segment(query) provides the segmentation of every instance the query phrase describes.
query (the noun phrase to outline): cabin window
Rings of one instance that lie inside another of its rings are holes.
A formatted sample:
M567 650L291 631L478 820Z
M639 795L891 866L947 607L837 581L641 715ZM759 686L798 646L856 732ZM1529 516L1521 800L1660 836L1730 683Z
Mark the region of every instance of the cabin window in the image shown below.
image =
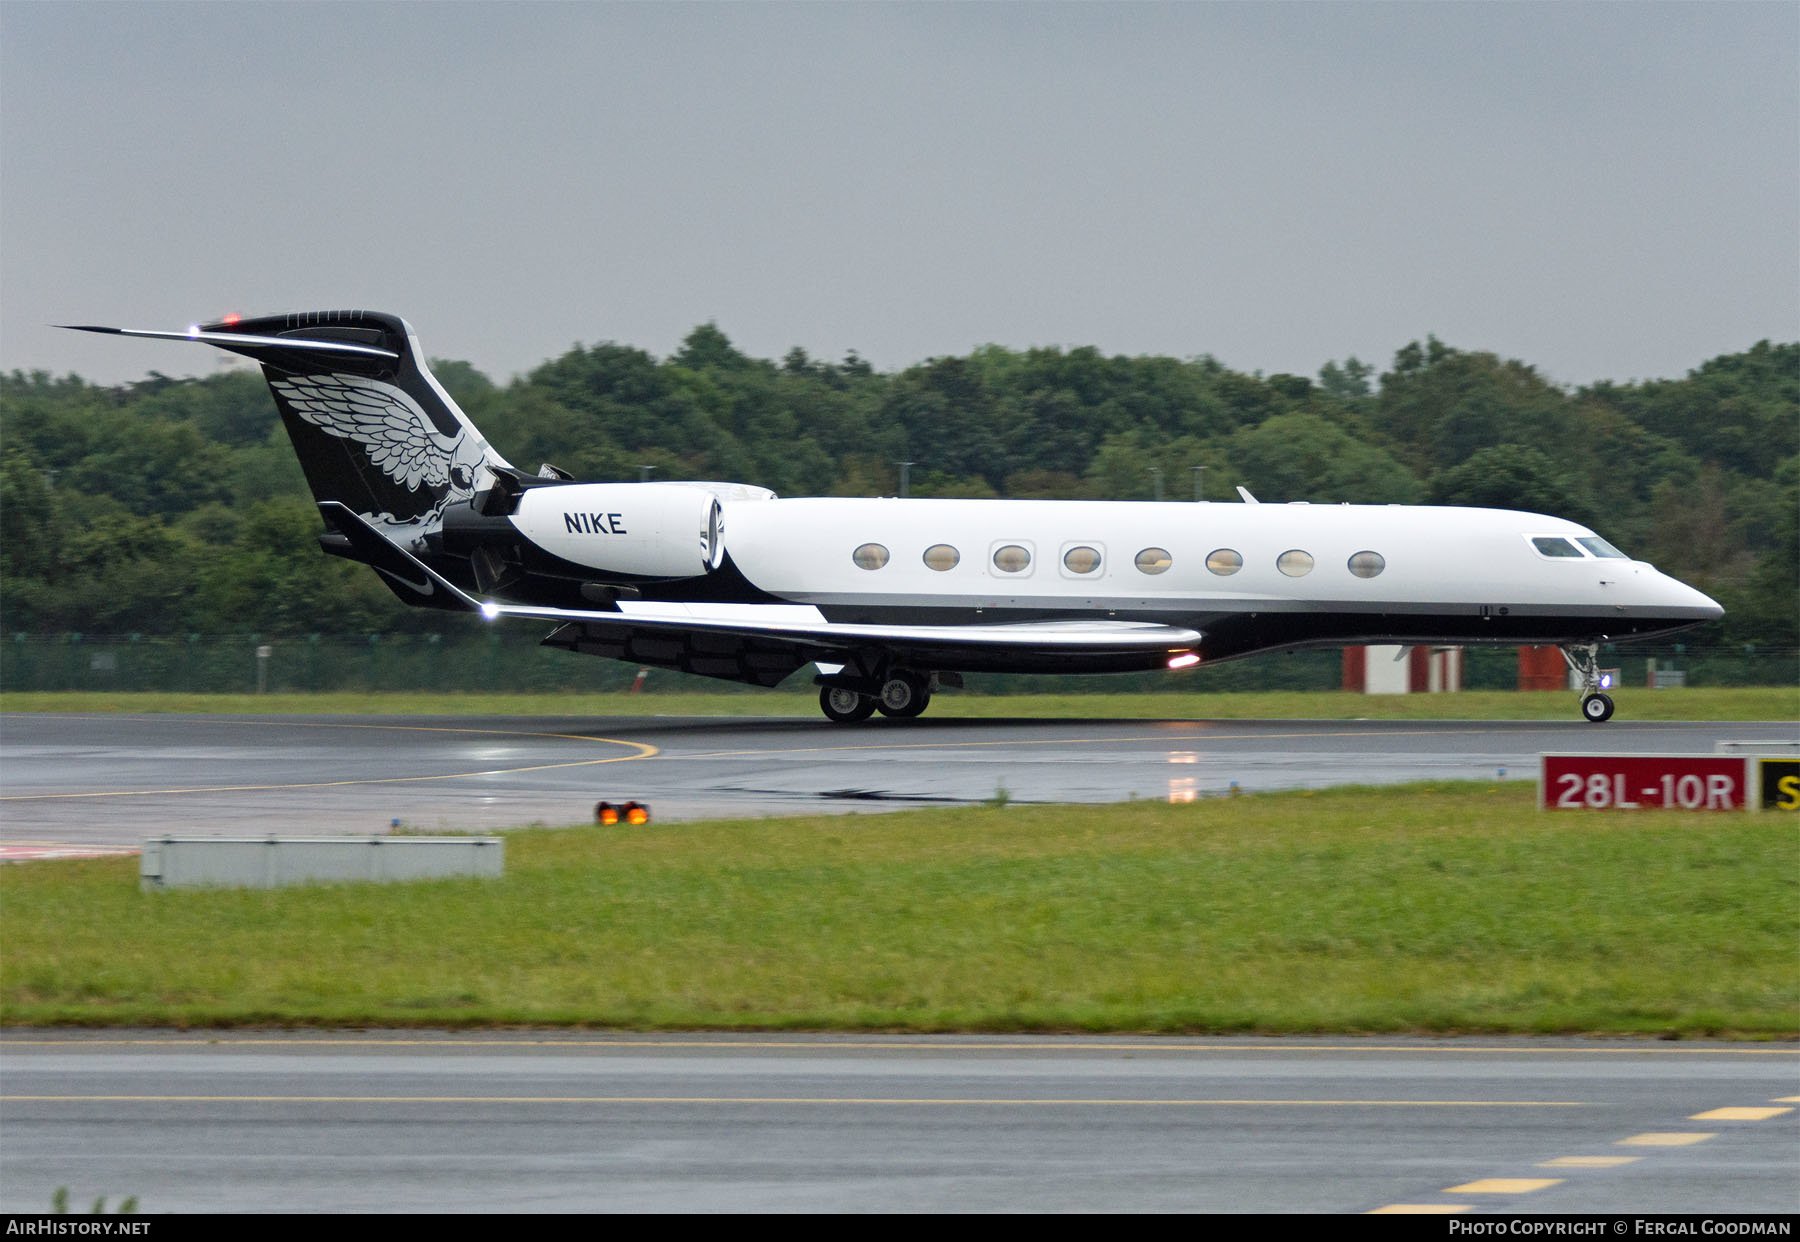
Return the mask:
M1063 562L1065 566L1071 573L1083 575L1095 573L1099 568L1102 560L1099 550L1089 546L1076 546L1064 553Z
M877 543L867 543L858 547L853 553L853 561L860 568L867 570L879 570L889 562L889 552L886 547Z
M1277 559L1277 568L1286 576L1297 578L1309 574L1314 567L1314 559L1310 553L1296 548L1282 553Z
M1169 552L1162 548L1152 547L1140 551L1135 558L1136 567L1145 574L1154 575L1166 572L1172 566L1172 559Z
M996 569L1009 574L1021 573L1029 567L1031 559L1030 552L1020 545L1010 544L998 548L993 554L993 563Z
M1366 579L1378 576L1385 569L1385 559L1381 554L1371 551L1361 551L1349 558L1348 565L1349 571L1355 576Z
M956 548L947 544L938 544L930 547L923 553L923 559L926 566L935 571L944 572L954 568L960 561L960 554Z
M1239 572L1243 565L1243 557L1239 552L1228 548L1221 548L1210 553L1206 561L1206 568L1215 575L1228 576Z
M1581 559L1583 554L1570 540L1560 537L1532 537L1531 542L1540 555L1551 558L1564 558Z
M1596 557L1606 559L1630 559L1627 555L1601 537L1582 537L1577 539L1578 543Z

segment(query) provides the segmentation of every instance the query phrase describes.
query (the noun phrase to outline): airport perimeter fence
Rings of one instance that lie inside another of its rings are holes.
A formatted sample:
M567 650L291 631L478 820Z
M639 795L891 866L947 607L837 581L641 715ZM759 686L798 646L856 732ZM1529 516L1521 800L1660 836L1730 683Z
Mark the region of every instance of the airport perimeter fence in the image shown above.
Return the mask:
M0 644L0 689L19 692L97 691L185 693L326 692L618 692L630 689L641 671L632 664L541 647L534 632L494 629L471 635L370 634L345 636L10 634ZM1150 692L1187 693L1338 689L1342 683L1341 654L1333 649L1267 655L1179 673L1080 676L970 675L968 690L987 694ZM1622 685L1800 685L1800 652L1793 648L1698 647L1679 645L1602 647L1600 664L1619 671ZM1469 648L1464 655L1466 689L1512 689L1517 687L1517 656L1514 648ZM755 688L653 668L642 681L643 693L722 692L768 693ZM814 693L804 670L782 685L781 692Z

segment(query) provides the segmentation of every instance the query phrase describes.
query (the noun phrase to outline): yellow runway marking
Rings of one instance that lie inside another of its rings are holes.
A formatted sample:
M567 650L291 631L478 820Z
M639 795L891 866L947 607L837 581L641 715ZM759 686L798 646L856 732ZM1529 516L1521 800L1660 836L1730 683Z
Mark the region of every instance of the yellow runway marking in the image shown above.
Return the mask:
M1716 1133L1648 1132L1622 1140L1616 1145L1658 1147L1673 1147L1693 1145L1716 1137Z
M328 1046L369 1047L452 1047L468 1049L519 1047L590 1049L715 1049L785 1049L814 1051L885 1049L916 1052L947 1051L1128 1052L1136 1056L1151 1052L1189 1053L1200 1052L1332 1053L1355 1052L1464 1054L1469 1053L1667 1056L1701 1054L1736 1056L1800 1056L1800 1049L1659 1046L1638 1048L1598 1047L1505 1047L1434 1042L1417 1045L1299 1044L1276 1040L1266 1044L1224 1043L1199 1044L1145 1040L1130 1042L1064 1041L1053 1037L1037 1042L922 1039L918 1041L886 1040L675 1039L415 1038L380 1039L363 1037L285 1038L200 1035L194 1037L43 1039L13 1038L0 1034L0 1047L53 1046L69 1049L108 1045L191 1047L248 1046L305 1047Z
M638 753L586 760L496 768L444 774L305 782L52 794L0 795L0 802L136 797L227 792L259 792L453 780L616 763L649 758L660 754L659 747L618 739L575 734L436 726L319 722L214 720L201 723L250 727L285 727L335 729L363 729L569 740L630 747ZM112 716L91 719L122 720L143 719L138 717Z
M1453 1194L1520 1194L1532 1192L1563 1183L1565 1179L1555 1178L1486 1178L1448 1188L1442 1193Z
M1639 1156L1567 1156L1541 1162L1535 1167L1550 1168L1612 1168L1640 1160Z
M1456 1214L1470 1211L1473 1205L1461 1204L1418 1204L1403 1203L1387 1205L1364 1214Z
M479 735L536 738L559 738L584 741L608 740L585 734L571 734L518 729L490 729L453 726L426 726L391 723L357 723L337 721L320 721L289 717L275 717L252 720L206 717L181 714L177 717L186 722L219 726L242 727L391 730L405 731L458 733ZM60 718L96 721L127 721L139 723L157 723L166 721L168 716L159 715L107 714L66 716Z
M1579 1102L1559 1101L1256 1099L1222 1099L906 1097L649 1097L608 1096L553 1097L519 1096L328 1096L234 1095L30 1095L0 1094L0 1102L12 1104L28 1102L77 1103L357 1103L544 1104L869 1105L1034 1106L1215 1107L1518 1108L1583 1107Z
M1689 1120L1726 1121L1755 1121L1767 1119L1794 1111L1788 1107L1723 1107L1691 1115Z
M1800 1096L1791 1096L1787 1097L1778 1097L1772 1102L1782 1104L1800 1104Z

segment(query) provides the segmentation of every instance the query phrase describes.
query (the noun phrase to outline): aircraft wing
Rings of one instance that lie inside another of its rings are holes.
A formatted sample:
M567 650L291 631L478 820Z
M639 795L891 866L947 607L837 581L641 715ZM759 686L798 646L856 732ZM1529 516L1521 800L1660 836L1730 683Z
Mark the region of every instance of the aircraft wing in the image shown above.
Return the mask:
M765 657L762 675L729 675L727 679L772 684L805 663L876 647L899 655L927 657L978 652L1055 655L1128 656L1159 652L1180 653L1200 643L1202 635L1197 630L1154 623L1112 620L1053 621L944 626L828 622L816 608L806 605L748 605L622 601L616 610L565 609L481 601L451 583L339 502L327 501L318 505L328 524L348 540L354 553L395 585L438 604L481 613L488 618L519 617L579 625L581 631L556 644L595 650L630 660L633 640L658 635L745 640L731 648L712 643L713 653L725 662L742 655L746 646L760 649Z

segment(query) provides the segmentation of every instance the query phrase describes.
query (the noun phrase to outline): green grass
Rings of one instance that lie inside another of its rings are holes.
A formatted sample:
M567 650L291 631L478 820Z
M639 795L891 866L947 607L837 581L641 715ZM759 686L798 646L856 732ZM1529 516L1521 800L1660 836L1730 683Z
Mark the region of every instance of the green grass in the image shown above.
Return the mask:
M0 868L0 1021L10 1024L592 1025L609 1027L963 1031L1354 1032L1588 1032L1793 1038L1800 1033L1800 834L1791 815L1537 812L1531 785L1473 785L1069 808L1011 807L511 833L504 879L250 891L137 891L135 859L46 862Z
M573 716L819 716L815 693L784 691L761 693L586 694L348 693L237 695L83 692L57 693L0 693L0 710L15 712L197 712L302 714L511 714ZM948 692L935 697L929 712L935 717L1095 718L1208 718L1579 720L1576 695L1566 692L1468 691L1445 695L1367 695L1338 692L1294 692L989 696ZM1618 691L1618 720L1800 720L1800 687L1735 687Z

